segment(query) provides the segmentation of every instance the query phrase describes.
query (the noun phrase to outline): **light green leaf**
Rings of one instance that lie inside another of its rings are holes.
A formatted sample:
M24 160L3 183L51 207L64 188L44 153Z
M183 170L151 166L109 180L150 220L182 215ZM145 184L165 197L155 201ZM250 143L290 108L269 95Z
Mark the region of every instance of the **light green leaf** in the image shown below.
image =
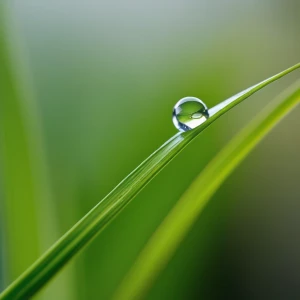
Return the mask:
M34 264L14 282L0 295L0 299L12 299L25 297L32 295L44 285L51 278L84 246L112 220L142 189L146 184L184 148L206 128L219 117L236 105L267 85L300 67L299 63L257 84L234 96L209 110L210 117L205 122L195 129L184 133L178 133L169 140L150 156L121 182L116 188L101 201L85 216L76 224Z
M22 49L17 38L11 11L6 7L7 3L1 2L0 7L0 166L4 200L1 204L1 215L6 232L5 241L7 257L5 263L6 280L11 281L27 269L57 238L58 232L55 217L46 161L44 152L40 120L34 95L31 88L30 79L24 60ZM60 295L69 295L65 275L59 284ZM52 298L56 292L51 291Z
M251 151L270 131L274 126L294 108L300 101L300 82L297 83L291 87L277 100L265 109L247 126L228 143L221 151L206 167L202 172L189 187L165 219L152 236L138 257L132 268L121 284L114 297L115 300L126 300L139 299L144 295L154 282L164 267L168 262L204 208L207 203L220 186L226 179Z

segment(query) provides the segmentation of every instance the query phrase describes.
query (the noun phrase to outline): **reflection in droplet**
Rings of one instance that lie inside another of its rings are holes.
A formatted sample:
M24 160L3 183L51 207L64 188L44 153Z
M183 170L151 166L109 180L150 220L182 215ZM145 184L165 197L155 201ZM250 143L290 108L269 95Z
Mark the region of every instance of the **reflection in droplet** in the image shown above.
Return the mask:
M178 101L174 107L173 111L173 115L172 119L175 127L181 131L187 131L195 128L201 124L206 121L209 116L207 107L204 102L197 98L193 97L185 97Z

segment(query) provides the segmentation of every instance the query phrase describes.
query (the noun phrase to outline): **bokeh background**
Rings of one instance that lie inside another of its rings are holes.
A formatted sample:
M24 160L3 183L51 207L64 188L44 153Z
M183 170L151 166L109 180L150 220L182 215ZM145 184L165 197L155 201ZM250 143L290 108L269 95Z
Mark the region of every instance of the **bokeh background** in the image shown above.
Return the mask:
M134 168L177 131L170 120L173 106L181 97L198 96L210 107L245 88L298 62L300 55L300 2L296 0L246 0L211 1L207 0L143 1L61 1L14 0L5 1L9 8L1 14L2 40L15 36L14 47L20 60L15 66L19 79L25 82L29 91L23 106L24 119L29 120L31 137L25 150L14 144L12 157L4 151L6 140L1 139L0 192L1 259L0 291L17 276L59 237L87 212ZM152 289L146 299L296 299L300 297L300 190L299 186L300 172L300 109L296 108L257 148L221 187ZM109 299L152 233L194 178L235 133L270 101L299 76L297 71L256 94L221 118L204 132L163 170L106 229L51 282L40 296L49 299ZM20 174L27 179L25 163L14 164L14 157L28 151L34 163L39 186L45 185L43 197L36 197L33 217L33 209L26 201L26 186ZM1 130L11 133L18 117L11 114L8 122L0 122ZM30 226L35 229L39 247L32 249ZM0 83L0 109L4 110L5 87ZM5 77L4 68L0 64L0 71ZM13 164L16 172L8 171Z

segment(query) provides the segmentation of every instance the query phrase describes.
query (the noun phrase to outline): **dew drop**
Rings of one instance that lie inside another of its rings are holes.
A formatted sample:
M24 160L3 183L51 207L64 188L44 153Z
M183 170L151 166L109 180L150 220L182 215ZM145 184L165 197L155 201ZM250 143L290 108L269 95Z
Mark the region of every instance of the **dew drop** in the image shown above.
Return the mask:
M176 128L181 131L187 131L193 129L197 127L201 124L206 121L209 116L207 107L204 102L197 98L193 97L185 97L178 101L174 107L172 120Z

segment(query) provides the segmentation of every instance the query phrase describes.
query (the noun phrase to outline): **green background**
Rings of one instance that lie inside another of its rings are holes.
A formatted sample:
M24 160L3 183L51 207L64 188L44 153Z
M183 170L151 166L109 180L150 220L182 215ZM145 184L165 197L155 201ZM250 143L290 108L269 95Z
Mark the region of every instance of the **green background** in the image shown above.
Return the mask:
M173 1L60 1L9 1L9 20L13 23L20 45L18 49L27 65L26 79L31 86L37 107L52 194L51 222L56 226L56 232L43 247L42 252L96 204L135 167L176 132L171 120L173 105L184 96L194 96L201 99L210 107L245 88L286 68L299 61L300 45L300 4L298 0L204 1L179 0ZM300 233L300 190L299 186L300 170L300 111L297 107L259 146L222 186L152 289L147 299L294 299L300 297ZM47 286L48 292L45 297L63 299L109 299L153 231L196 176L232 136L273 98L299 76L298 71L268 87L222 117L204 132L157 176L112 223ZM8 223L10 216L2 203L8 201L4 182L5 172L1 172L0 196L1 252L1 271L0 284L1 290L24 269L23 265L10 272L10 262L15 254L22 261L22 245L10 255ZM48 232L40 229L40 238L44 239ZM36 228L46 228L47 224L36 223ZM47 216L47 207L41 205L44 209L40 215ZM48 216L36 222L50 222ZM22 212L26 217L26 202Z

